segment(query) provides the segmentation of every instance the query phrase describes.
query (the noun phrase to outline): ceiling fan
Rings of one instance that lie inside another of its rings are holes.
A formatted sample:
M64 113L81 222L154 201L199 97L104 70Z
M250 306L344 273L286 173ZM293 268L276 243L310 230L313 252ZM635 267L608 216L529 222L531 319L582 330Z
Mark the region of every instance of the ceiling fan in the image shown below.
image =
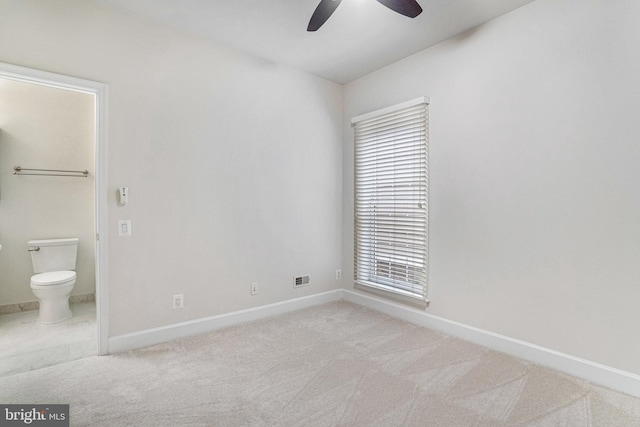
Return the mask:
M317 31L333 13L340 4L342 0L321 0L314 12L310 20L307 31ZM419 15L423 10L416 0L376 0L380 3L392 10L403 15L413 18Z

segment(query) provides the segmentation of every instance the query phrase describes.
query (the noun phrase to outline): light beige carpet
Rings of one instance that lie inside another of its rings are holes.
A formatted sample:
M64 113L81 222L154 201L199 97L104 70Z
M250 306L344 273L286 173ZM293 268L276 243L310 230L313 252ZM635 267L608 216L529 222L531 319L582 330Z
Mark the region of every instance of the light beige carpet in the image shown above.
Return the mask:
M0 379L0 403L69 403L72 426L469 426L640 426L640 399L617 393L499 353L345 302L336 302L264 320L118 355L88 358Z

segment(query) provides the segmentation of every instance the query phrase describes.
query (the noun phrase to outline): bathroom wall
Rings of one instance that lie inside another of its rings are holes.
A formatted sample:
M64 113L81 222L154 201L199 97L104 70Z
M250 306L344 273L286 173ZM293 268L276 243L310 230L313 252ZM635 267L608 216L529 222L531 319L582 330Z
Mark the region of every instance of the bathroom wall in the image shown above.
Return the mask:
M33 271L26 241L33 239L69 237L80 237L77 270L77 280L72 295L95 294L94 197L94 101L91 95L8 80L0 79L0 243L3 247L0 253L0 306L37 301L28 284ZM17 165L27 168L86 170L90 171L89 178L83 178L12 175L13 167Z
M334 271L342 265L342 86L303 72L257 58L203 38L155 24L82 0L0 0L0 61L105 83L108 87L107 169L108 215L107 256L109 336L115 336L241 310L338 289ZM132 236L119 237L116 226L120 220L132 220ZM129 205L117 206L116 188L129 186ZM293 276L309 274L311 286L293 289ZM172 310L172 294L184 294L184 309ZM258 282L259 295L250 295L250 282Z
M640 341L638 337L640 289L640 59L640 3L636 0L537 0L504 16L346 85L345 90L345 176L344 255L345 277L352 277L353 229L353 136L348 124L350 117L422 95L430 96L430 313L640 375Z

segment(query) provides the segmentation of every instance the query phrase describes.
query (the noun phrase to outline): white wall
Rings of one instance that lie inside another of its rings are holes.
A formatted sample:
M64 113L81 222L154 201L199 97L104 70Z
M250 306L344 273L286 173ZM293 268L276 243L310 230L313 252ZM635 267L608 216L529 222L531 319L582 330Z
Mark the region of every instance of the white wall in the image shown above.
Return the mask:
M109 336L114 336L336 289L335 270L341 264L342 180L342 86L298 71L261 60L190 35L159 26L82 1L62 0L0 0L0 61L106 83L109 89L108 160L109 199L108 218ZM129 206L117 207L115 193L118 186L130 187ZM132 219L132 237L117 237L117 220ZM293 275L310 274L312 286L293 290ZM185 309L171 310L171 295L184 292ZM249 286L252 281L259 282L259 295L250 297Z
M72 237L80 238L77 263L77 280L71 295L86 295L95 293L94 196L94 125L94 99L91 95L13 81L0 78L0 242L3 246L0 256L0 305L23 303L37 300L29 286L33 271L27 241L33 239ZM88 170L91 174L86 178L12 175L15 165L30 168Z
M489 23L351 83L345 86L344 255L345 277L352 277L353 171L353 137L347 120L356 115L423 95L431 96L430 159L430 313L638 374L640 370L640 341L638 337L640 289L640 57L640 3L635 0L539 0Z

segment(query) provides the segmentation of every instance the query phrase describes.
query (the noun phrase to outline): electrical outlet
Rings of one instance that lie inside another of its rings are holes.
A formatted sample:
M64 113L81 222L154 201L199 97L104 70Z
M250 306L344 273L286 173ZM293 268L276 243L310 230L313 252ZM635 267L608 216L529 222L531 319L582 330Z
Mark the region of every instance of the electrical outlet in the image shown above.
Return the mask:
M337 269L335 273L335 277L337 281L338 280L342 279L342 271L341 269Z
M258 283L254 282L251 283L250 291L251 295L257 295L258 293Z
M173 309L184 308L184 295L182 294L177 294L173 295Z

